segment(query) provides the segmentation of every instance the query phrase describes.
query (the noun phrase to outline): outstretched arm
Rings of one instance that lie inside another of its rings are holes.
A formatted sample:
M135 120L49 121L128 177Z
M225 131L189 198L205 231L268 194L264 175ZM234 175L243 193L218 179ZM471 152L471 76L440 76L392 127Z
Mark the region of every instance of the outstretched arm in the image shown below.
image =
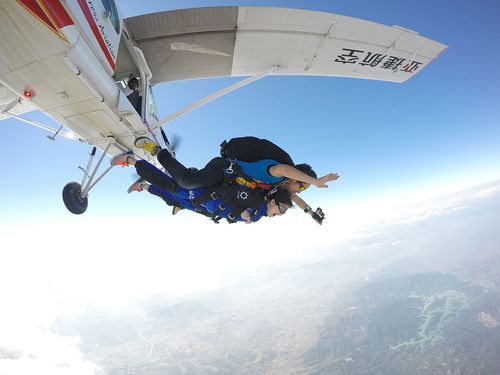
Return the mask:
M291 195L291 199L296 205L298 207L305 212L311 216L317 223L321 225L322 223L314 214L314 212L310 206L302 199L296 194Z
M269 168L269 172L272 176L279 177L284 177L295 180L307 183L316 186L320 188L324 188L328 187L326 184L327 182L337 180L340 176L336 173L331 173L322 177L318 178L314 178L306 174L291 166L283 164L277 164Z

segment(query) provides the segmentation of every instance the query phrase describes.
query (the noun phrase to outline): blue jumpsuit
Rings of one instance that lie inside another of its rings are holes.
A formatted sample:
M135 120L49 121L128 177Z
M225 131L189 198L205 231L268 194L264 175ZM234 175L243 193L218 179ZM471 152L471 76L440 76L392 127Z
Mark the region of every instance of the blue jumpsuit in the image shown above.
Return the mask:
M149 189L150 193L160 197L168 204L188 209L196 212L200 212L198 207L193 204L193 200L206 194L211 190L204 188L186 189L180 186L169 176L144 160L141 160L136 163L136 169L139 175L152 184ZM212 215L217 212L219 208L224 202L221 198L215 199L210 198L200 204L206 212ZM247 208L252 216L252 221L257 221L264 216L267 216L267 204L264 204L258 209ZM224 209L217 213L219 218L228 218L230 213L234 207L224 204ZM240 216L236 216L236 221L244 221Z

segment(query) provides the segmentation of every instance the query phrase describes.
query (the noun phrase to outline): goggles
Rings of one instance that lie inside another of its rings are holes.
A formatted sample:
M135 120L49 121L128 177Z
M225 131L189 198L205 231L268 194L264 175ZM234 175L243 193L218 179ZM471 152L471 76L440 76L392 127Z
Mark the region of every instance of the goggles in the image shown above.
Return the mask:
M285 206L278 203L278 208L280 215L283 215L288 209L289 208Z

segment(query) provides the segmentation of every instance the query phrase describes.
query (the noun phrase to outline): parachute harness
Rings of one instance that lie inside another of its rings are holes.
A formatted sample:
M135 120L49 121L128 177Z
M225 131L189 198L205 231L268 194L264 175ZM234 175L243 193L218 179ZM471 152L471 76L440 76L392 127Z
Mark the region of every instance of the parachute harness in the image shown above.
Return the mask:
M230 164L229 165L225 170L226 174L230 175L234 174L235 170L234 171L233 166L235 166L237 161L236 159L229 159Z

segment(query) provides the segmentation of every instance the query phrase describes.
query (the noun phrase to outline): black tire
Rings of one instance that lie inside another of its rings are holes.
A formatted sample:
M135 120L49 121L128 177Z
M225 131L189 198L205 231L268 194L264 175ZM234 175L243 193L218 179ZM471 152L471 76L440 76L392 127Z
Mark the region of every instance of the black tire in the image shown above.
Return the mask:
M85 212L87 208L88 204L88 197L82 198L81 195L81 185L76 182L70 182L66 184L62 192L63 201L66 207L71 213L79 215Z

